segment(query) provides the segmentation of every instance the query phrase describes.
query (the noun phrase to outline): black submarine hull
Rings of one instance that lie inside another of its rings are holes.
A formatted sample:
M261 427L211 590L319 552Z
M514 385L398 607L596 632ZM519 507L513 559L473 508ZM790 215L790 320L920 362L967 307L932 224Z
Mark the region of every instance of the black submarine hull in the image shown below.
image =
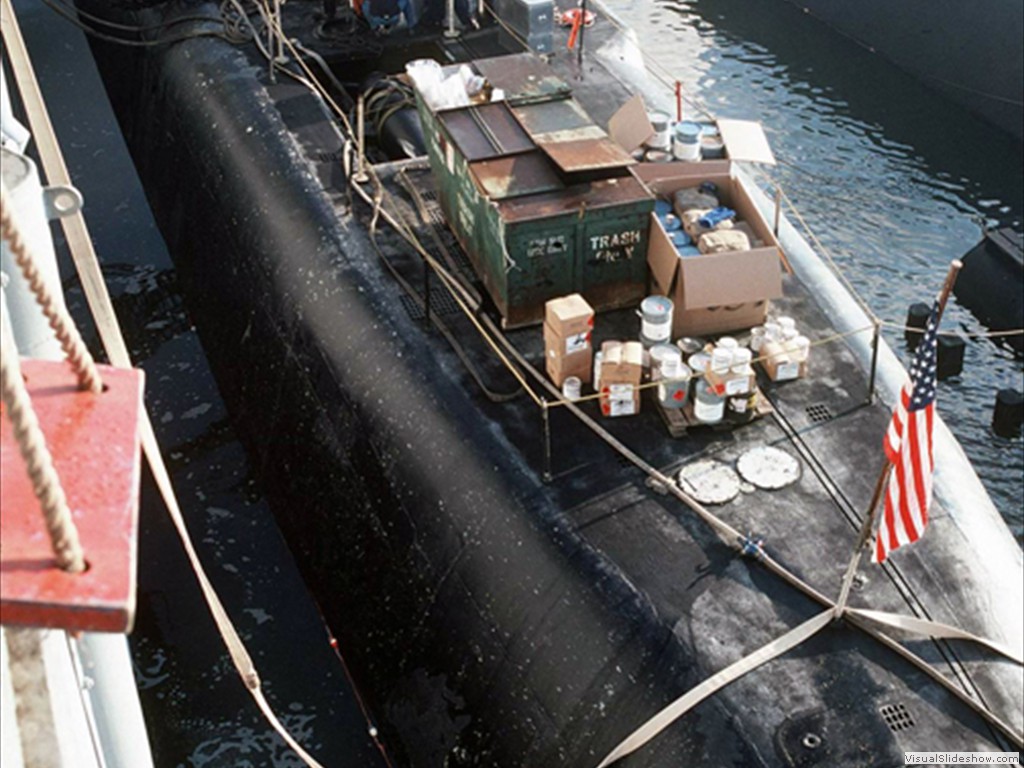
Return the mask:
M678 695L741 655L812 615L817 606L736 555L696 521L666 515L631 488L638 474L622 468L605 478L618 510L633 505L672 529L678 545L669 558L655 546L632 553L642 570L679 569L678 594L648 595L595 551L532 461L490 422L496 408L458 384L465 374L434 359L427 330L399 311L390 279L366 266L376 258L364 228L350 215L338 158L342 146L319 102L295 82L265 83L265 71L220 40L195 40L125 60L123 51L96 48L102 70L215 374L284 534L344 653L391 753L403 765L594 766L626 735ZM768 665L704 703L623 764L630 766L709 765L901 764L900 743L877 715L881 678L902 678L907 691L924 691L970 733L991 735L981 720L865 637L838 629L822 632L783 667ZM810 730L822 739L811 763L799 750ZM692 609L700 600L718 607L705 615ZM772 621L753 627L750 620L768 615ZM701 646L733 648L722 656Z

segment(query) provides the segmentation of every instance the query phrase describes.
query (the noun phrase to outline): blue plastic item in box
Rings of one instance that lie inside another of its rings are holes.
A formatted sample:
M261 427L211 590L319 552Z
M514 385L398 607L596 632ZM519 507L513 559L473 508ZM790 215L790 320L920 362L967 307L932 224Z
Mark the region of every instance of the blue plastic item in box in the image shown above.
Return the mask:
M685 245L687 246L677 247L677 252L679 256L685 258L685 257L698 256L701 254L698 248L692 245Z
M679 218L673 213L668 213L663 216L659 216L659 220L666 232L673 233L681 229L682 224Z
M690 245L692 244L692 240L688 234L681 229L680 229L671 233L671 237L673 244L678 248Z
M709 229L713 228L722 222L735 217L737 212L726 207L719 207L710 211L698 219L699 224L703 227Z
M672 213L672 206L670 202L659 199L655 201L655 212L658 217L662 218L667 214Z

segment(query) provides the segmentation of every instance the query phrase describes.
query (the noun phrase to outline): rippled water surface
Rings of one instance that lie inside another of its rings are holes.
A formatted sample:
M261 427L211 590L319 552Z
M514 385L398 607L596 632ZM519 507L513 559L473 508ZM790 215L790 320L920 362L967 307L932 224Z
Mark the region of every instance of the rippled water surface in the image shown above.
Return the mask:
M649 63L685 85L690 115L702 109L716 116L761 120L780 164L768 175L783 188L867 304L882 320L903 323L910 303L929 300L941 285L950 260L960 256L980 240L982 224L1022 228L1022 155L1018 143L783 0L610 0L609 5L636 32ZM1024 449L1020 438L1009 440L993 435L990 425L996 390L1006 387L1022 389L1022 361L988 339L969 341L963 374L940 384L938 407L1020 542L1024 540ZM987 329L954 300L949 303L943 328L967 333L984 333ZM887 330L886 337L900 356L907 359L900 331ZM674 103L666 86L665 104Z

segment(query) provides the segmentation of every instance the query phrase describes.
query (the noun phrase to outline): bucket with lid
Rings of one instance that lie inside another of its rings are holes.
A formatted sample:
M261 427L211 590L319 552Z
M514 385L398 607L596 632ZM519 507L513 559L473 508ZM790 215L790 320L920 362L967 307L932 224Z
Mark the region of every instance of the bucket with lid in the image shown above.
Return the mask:
M691 379L691 370L682 362L681 357L668 357L662 362L661 377L658 382L657 393L658 402L663 408L674 409L682 409L687 403Z
M672 142L672 151L676 159L686 161L698 161L701 156L701 139L702 129L699 124L688 121L683 121L674 127Z
M640 340L646 348L657 344L670 342L673 316L673 302L665 296L649 296L642 301L640 309L641 325Z
M662 374L662 367L665 361L670 358L682 363L682 353L677 346L666 343L660 343L653 346L650 351L651 366L650 364L651 381L658 381Z
M672 144L672 124L670 116L666 113L658 111L648 113L648 118L655 133L647 140L646 145L650 148L654 149L667 150L671 148Z

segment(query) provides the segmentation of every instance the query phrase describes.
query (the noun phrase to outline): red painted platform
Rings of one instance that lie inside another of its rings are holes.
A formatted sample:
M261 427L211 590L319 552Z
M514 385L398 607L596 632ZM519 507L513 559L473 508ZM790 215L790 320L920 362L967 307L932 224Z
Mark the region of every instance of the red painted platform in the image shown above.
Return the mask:
M139 429L143 405L143 372L98 366L106 389L100 394L81 392L68 363L22 359L22 371L79 534L89 568L82 574L68 574L58 567L52 553L49 538L5 409L0 424L0 623L92 631L129 632L135 611L139 489L141 465Z

